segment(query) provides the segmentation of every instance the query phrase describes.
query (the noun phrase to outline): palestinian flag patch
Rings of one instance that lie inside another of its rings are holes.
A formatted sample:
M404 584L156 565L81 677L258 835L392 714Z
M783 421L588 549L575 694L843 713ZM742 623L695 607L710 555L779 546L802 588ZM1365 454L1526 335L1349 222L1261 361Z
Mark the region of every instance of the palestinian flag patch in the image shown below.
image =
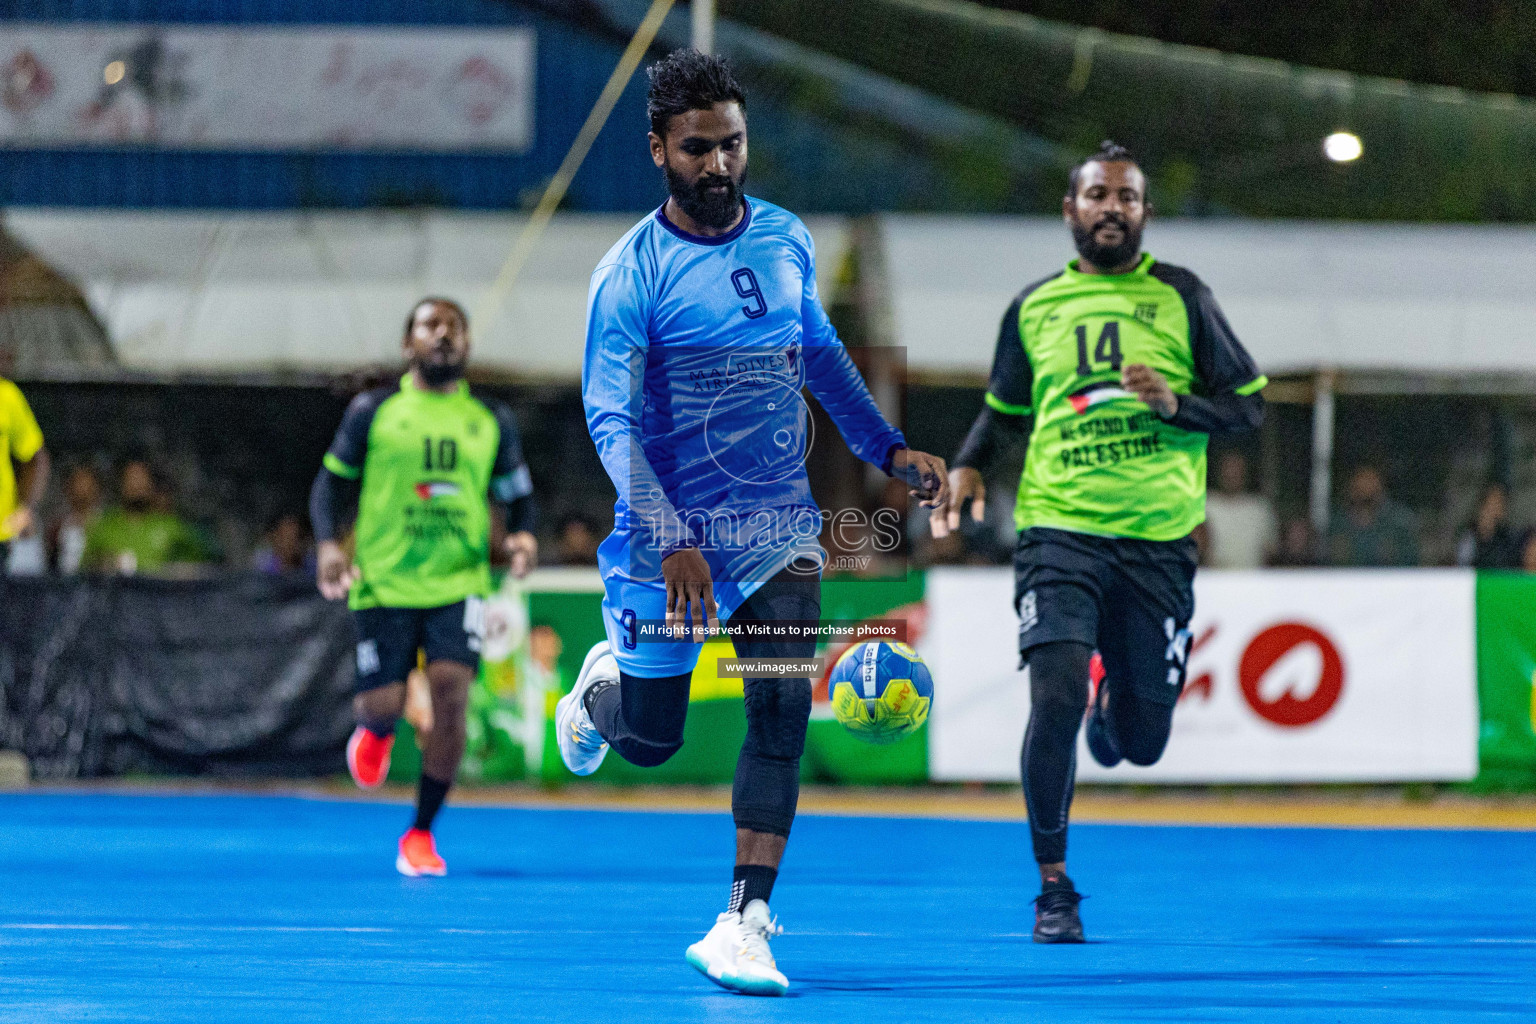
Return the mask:
M1112 381L1088 385L1068 397L1068 401L1079 415L1086 413L1089 409L1104 402L1125 398L1135 398L1134 394L1122 388Z
M435 497L445 497L460 494L460 487L455 483L443 481L425 481L418 483L415 487L415 492L421 500L427 501Z

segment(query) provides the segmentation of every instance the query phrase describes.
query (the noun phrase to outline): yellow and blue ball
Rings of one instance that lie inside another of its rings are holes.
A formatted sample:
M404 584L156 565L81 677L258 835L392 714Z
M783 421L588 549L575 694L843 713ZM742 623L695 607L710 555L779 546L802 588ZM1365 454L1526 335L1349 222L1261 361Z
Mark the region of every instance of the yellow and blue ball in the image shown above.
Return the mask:
M828 680L828 691L834 715L841 724L861 739L878 744L893 743L916 731L928 717L933 691L931 673L917 652L905 644L870 641L853 646L842 655L834 666Z

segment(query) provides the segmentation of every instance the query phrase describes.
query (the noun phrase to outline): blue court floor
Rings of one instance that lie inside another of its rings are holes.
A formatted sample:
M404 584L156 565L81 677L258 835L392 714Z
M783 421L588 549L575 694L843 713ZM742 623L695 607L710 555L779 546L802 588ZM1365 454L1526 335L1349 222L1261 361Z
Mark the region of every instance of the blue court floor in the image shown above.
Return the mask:
M283 797L46 795L0 797L0 1021L425 1022L649 1022L1168 1021L1536 1021L1536 835L1507 832L1381 831L1080 825L1074 828L1071 856L1091 945L1043 948L1030 943L1032 868L1023 824L877 818L803 817L798 824L773 906L786 930L773 948L794 988L782 1001L733 996L716 989L684 964L682 950L711 924L727 895L733 835L727 815L449 807L437 829L450 878L412 881L394 874L393 845L409 814L401 805Z

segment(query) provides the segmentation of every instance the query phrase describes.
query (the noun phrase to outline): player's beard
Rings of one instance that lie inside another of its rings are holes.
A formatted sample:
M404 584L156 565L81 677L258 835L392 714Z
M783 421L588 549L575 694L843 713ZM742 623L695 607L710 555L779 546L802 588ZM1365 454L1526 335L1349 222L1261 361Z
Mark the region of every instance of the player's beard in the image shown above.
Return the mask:
M1111 215L1101 218L1092 225L1086 227L1074 217L1071 223L1071 229L1075 246L1081 257L1102 271L1117 269L1131 262L1140 253L1142 237L1142 225L1132 225L1122 217ZM1112 221L1121 228L1122 239L1117 245L1105 245L1096 241L1095 236L1099 228Z
M745 169L734 179L728 176L706 175L696 181L690 181L675 173L669 165L664 165L664 173L671 197L686 214L696 222L716 230L728 229L737 219L740 213L746 174ZM724 183L726 187L723 193L710 192L708 187Z
M414 367L428 386L439 387L449 384L462 378L465 372L465 365L463 361L450 361L436 362L419 358L414 361Z

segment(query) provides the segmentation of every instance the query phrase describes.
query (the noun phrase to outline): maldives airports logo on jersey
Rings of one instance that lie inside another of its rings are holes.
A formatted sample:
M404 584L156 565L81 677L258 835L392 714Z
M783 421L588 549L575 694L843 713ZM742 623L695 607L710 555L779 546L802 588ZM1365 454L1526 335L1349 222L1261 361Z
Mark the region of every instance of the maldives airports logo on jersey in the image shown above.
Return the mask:
M1068 401L1079 415L1085 414L1089 409L1102 403L1124 398L1135 398L1134 394L1122 388L1118 384L1111 382L1101 382L1088 385L1069 396Z
M437 497L447 497L454 496L460 493L460 487L456 483L445 481L422 481L415 486L415 492L422 501L428 501Z

